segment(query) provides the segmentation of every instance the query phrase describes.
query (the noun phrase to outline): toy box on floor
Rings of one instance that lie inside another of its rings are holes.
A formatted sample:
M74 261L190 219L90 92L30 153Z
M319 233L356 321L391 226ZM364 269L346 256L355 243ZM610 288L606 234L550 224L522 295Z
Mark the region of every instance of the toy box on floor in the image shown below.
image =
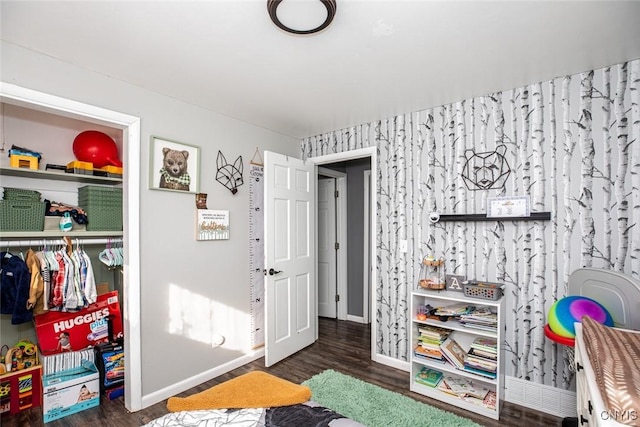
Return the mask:
M103 343L98 345L94 348L95 352L95 362L100 375L100 389L101 393L106 399L111 400L118 398L124 394L125 361L124 352L124 348L121 342L114 342L112 343Z
M7 412L14 414L26 409L38 407L41 405L41 366L34 366L32 367L7 373L0 376L0 414Z
M78 350L104 342L110 342L122 336L122 322L117 290L98 296L96 303L82 310L75 312L63 312L51 311L34 317L34 321L40 349L43 355L59 353L69 351ZM111 323L111 337L109 330L109 323Z
M45 423L100 405L99 388L99 374L94 364L89 361L83 361L79 367L68 369L58 373L43 376L43 419Z

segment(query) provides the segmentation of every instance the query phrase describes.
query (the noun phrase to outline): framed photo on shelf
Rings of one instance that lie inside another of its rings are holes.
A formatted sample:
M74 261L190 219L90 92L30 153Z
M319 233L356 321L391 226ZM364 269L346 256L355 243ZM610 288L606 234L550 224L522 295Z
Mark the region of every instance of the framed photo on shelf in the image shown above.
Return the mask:
M487 218L518 217L529 217L531 212L530 209L530 197L528 196L518 196L496 197L487 199Z
M152 136L150 146L150 169L149 188L152 189L172 191L188 193L199 193L200 167L200 151L199 147L194 146L162 138L156 136Z

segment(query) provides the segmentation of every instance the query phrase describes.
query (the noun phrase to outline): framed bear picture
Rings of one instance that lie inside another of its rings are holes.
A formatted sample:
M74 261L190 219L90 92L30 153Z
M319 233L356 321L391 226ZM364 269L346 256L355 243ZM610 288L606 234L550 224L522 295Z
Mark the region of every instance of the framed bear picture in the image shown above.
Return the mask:
M200 151L199 147L194 146L158 137L152 135L150 147L150 169L149 188L152 189L183 192L188 193L199 193L200 166Z

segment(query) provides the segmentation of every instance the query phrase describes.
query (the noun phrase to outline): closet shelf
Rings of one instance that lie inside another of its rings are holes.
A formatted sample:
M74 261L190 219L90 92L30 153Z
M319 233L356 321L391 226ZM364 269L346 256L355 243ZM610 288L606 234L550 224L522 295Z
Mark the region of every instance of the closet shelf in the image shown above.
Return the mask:
M23 168L0 167L0 175L5 176L10 176L40 179L46 179L85 183L105 184L114 185L120 184L123 182L122 178L105 177L57 172L42 170L35 170Z
M14 238L25 238L48 239L68 236L69 237L76 237L80 238L87 237L118 237L123 236L123 231L73 231L65 232L54 230L49 231L20 231L0 232L0 239L3 240Z

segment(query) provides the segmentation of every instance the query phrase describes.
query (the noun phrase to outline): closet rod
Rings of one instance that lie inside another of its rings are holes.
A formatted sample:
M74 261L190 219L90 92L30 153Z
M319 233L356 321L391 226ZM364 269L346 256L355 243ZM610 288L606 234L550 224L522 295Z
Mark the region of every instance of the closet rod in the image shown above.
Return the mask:
M54 245L66 244L64 240L62 238L58 239L41 239L19 240L4 240L0 242L0 249L12 247L41 246L45 244ZM124 240L121 238L111 238L113 239L105 238L71 238L72 244L88 245L89 244L121 244Z

